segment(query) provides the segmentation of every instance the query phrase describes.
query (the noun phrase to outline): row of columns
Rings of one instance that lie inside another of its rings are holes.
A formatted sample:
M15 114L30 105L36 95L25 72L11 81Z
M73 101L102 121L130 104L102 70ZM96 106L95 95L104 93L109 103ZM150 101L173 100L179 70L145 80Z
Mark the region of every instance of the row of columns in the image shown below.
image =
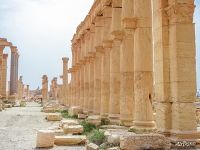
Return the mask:
M169 134L181 138L194 138L198 136L194 100L195 102L196 84L195 57L195 30L193 21L194 5L194 0L187 1L173 0L117 0L109 1L111 0L102 1L96 0L89 14L77 29L72 41L72 68L68 69L71 74L71 81L69 85L69 89L67 105L74 106L80 106L86 113L99 115L103 118L109 118L112 123L118 123L138 129L152 129L156 127L160 132ZM156 125L154 121L152 106L153 102L155 104L156 118Z
M7 41L7 39L1 38L0 38L0 94L3 99L6 99L7 97L7 90L6 92L7 86L7 62L8 54L4 54L3 52L5 48L6 47L10 47L11 51L11 59L10 74L9 97L7 98L16 98L18 90L18 60L19 56L18 52L17 47L11 45L13 44Z

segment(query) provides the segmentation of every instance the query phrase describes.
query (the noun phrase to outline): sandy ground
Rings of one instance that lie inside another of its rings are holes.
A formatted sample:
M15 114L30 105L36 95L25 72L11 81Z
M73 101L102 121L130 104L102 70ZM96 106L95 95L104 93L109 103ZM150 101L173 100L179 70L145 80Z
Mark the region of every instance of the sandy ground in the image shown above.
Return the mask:
M0 112L0 150L38 150L35 148L36 142L36 130L39 129L44 129L48 127L54 126L58 124L58 122L48 122L43 118L45 118L45 114L40 111L41 109L40 105L39 105L35 103L28 103L26 107L16 107L10 108L4 111ZM53 150L85 150L85 148L83 147L60 147L56 146L50 149ZM38 149L41 150L46 150L44 149Z

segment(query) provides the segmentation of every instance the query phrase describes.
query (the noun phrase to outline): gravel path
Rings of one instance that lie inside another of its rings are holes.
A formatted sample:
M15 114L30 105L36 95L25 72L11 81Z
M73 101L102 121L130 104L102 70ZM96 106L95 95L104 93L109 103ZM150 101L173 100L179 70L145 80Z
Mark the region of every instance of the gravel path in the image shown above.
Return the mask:
M28 103L26 107L16 107L10 108L5 111L0 112L0 150L38 150L35 148L36 142L36 130L39 129L44 129L58 124L58 122L48 122L43 118L45 118L45 114L41 112L41 108L38 104L34 103ZM85 150L85 148L83 147L60 147L56 146L50 149L53 150ZM46 150L44 149L38 149L41 150Z

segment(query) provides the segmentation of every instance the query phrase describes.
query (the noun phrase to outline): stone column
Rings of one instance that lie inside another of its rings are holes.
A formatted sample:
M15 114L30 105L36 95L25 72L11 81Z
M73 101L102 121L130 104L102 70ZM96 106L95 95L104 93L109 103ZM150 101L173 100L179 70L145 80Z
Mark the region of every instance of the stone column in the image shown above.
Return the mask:
M93 109L94 114L99 115L100 115L101 105L101 60L103 48L102 42L103 38L102 39L103 33L103 17L101 16L97 16L95 22L95 44L96 56L94 62L94 91L95 96L94 103L94 111Z
M101 73L101 117L103 118L107 118L108 116L109 109L110 93L110 51L112 46L112 42L110 40L109 34L111 30L112 12L112 7L106 6L103 12L104 22L103 42L103 52L101 64L102 69L101 67L102 72Z
M167 0L157 1L152 0L153 12L153 25L154 57L154 91L155 95L154 100L155 100L156 120L156 127L158 131L169 135L171 128L171 110L170 89L170 73L169 46L169 25L168 18L167 14L165 10L168 6L168 0Z
M132 124L134 117L133 115L134 111L134 30L136 25L134 17L134 1L132 0L122 0L122 19L123 37L120 54L120 76L121 74L120 81L121 81L120 88L120 118L121 124L125 125L126 126L132 126Z
M7 90L7 62L8 54L3 54L3 58L2 69L2 75L1 73L2 77L1 84L2 85L1 94L2 98L6 99L7 95L6 88Z
M18 100L22 100L23 94L23 83L22 79L23 77L21 75L18 81Z
M122 36L121 27L121 18L122 6L122 2L120 1L114 1L112 5L112 19L111 32L113 40L112 47L110 54L110 94L109 113L109 118L112 124L113 123L114 124L119 123L120 115L120 49Z
M19 62L19 54L17 50L16 57L16 62L15 65L16 65L15 69L16 67L15 72L15 90L17 94L18 88L18 76Z
M90 57L89 58L89 94L88 109L88 113L91 114L93 113L94 103L94 65L95 55L94 51L95 53L94 43L95 31L95 27L93 23L90 28L90 37L89 50L88 52Z
M152 12L151 7L151 1L147 1L135 0L134 3L134 14L136 19L137 17L137 28L135 29L134 40L135 41L134 48L134 86L135 98L134 96L135 102L135 110L134 117L133 128L140 129L151 129L155 127L155 124L153 120L152 103L153 71L153 64L152 37L151 16Z
M88 110L89 114L93 113L94 101L94 60L95 58L91 56L89 62L90 60L89 69L89 95Z
M29 99L30 93L30 86L28 84L26 87L27 89L26 94L26 98Z
M10 74L10 96L14 96L16 93L16 80L15 82L16 76L16 57L17 47L11 46L11 59Z
M0 95L2 95L2 85L3 87L2 82L2 75L3 71L2 73L3 59L3 51L5 47L6 46L0 46Z
M69 58L65 57L62 58L63 64L63 79L62 77L63 81L63 92L64 100L64 104L67 105L68 93L67 95L68 87L68 71L67 73L68 69L68 64Z
M48 79L47 75L43 75L42 80L42 97L43 103L48 100Z
M175 0L171 0L167 2L169 6L166 9L169 19L169 34L170 66L170 83L171 91L172 111L172 127L171 134L176 136L178 138L189 138L196 139L200 137L199 132L197 136L197 130L196 113L195 115L196 107L194 104L196 97L196 68L195 33L195 25L193 22L193 17L195 5L194 4L194 0L186 1Z

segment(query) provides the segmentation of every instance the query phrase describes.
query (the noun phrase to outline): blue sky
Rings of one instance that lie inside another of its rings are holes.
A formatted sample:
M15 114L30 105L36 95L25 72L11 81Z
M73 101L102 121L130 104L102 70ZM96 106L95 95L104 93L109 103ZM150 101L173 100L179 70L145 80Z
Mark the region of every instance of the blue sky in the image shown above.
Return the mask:
M77 26L84 18L88 12L94 0L0 0L0 37L6 38L10 41L17 46L20 52L20 57L19 72L23 77L24 83L30 84L32 89L36 88L41 85L41 78L43 74L47 74L50 80L55 76L59 76L62 72L62 62L61 58L64 56L67 56L71 58L71 41L72 37L75 32ZM200 0L196 0L196 8L194 21L196 24L196 38L197 60L197 75L198 89L200 89ZM7 48L5 52L10 52Z

